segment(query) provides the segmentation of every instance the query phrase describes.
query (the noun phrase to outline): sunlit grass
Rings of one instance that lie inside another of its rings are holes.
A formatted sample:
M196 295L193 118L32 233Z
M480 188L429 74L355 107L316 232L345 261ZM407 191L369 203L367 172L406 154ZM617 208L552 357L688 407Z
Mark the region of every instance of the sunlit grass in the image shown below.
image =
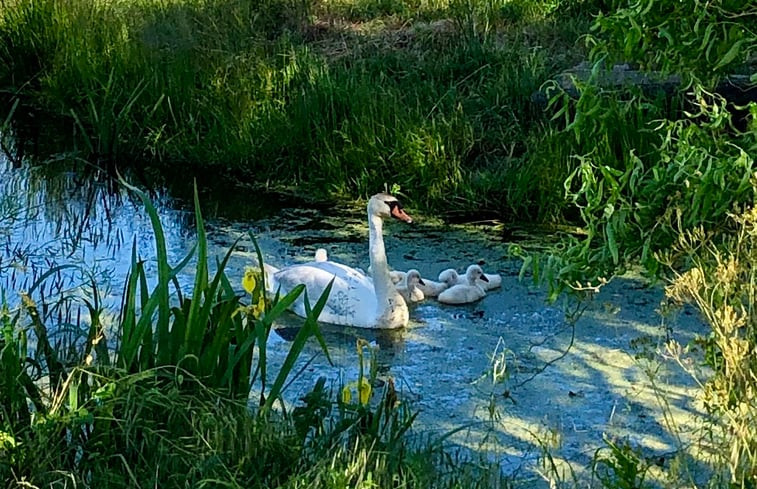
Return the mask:
M25 109L14 114L14 126L29 124L28 111L44 113L62 137L50 150L68 149L106 168L138 166L140 172L177 168L197 174L220 168L232 179L300 188L318 196L365 196L393 181L418 190L411 195L420 204L437 209L452 198L472 210L480 196L490 211L509 211L545 219L554 214L554 204L544 213L534 200L558 201L560 195L546 193L526 176L542 169L529 166L529 139L538 137L543 116L529 96L559 70L568 67L582 49L575 41L589 24L583 18L562 22L548 9L537 15L511 15L512 2L476 1L405 2L401 0L309 3L270 1L258 5L239 1L108 2L75 4L47 1L19 1L1 14L0 84L9 100L20 100ZM340 27L340 22L351 22L352 9L374 12L357 15L380 23L369 29Z

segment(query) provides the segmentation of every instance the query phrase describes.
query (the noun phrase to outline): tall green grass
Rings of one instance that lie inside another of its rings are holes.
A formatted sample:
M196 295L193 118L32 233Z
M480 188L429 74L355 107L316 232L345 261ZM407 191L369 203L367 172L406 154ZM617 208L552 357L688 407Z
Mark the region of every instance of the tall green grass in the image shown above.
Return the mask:
M323 197L369 195L392 181L412 189L417 204L440 209L456 198L460 208L479 209L482 197L488 209L544 219L548 214L530 200L560 201L521 175L541 172L528 164L529 140L538 138L544 119L529 97L546 80L575 61L581 50L574 42L588 24L580 15L565 23L553 7L538 8L533 15L508 15L512 3L491 1L401 2L406 20L420 24L391 24L372 30L312 32L325 10L334 15L338 4L274 1L263 2L175 0L167 2L73 2L19 0L0 9L0 91L7 100L19 99L24 107L12 118L17 128L29 123L29 111L52 122L60 142L45 151L72 150L108 169L130 167L149 174L181 168L183 173L225 173L232 179L277 186L300 185L300 191ZM375 15L389 15L382 7Z
M216 264L215 275L210 279L207 250L207 241L196 189L195 194L195 217L197 229L197 244L177 266L170 266L164 236L157 212L143 191L130 187L142 200L152 222L156 246L157 282L150 292L143 260L138 260L136 248L132 254L132 265L125 287L119 322L121 329L115 365L127 372L134 373L165 366L176 366L198 378L209 388L226 391L232 398L247 399L254 380L249 375L260 376L263 403L267 409L278 399L295 360L309 337L317 337L328 359L328 350L317 324L317 318L324 306L330 291L330 285L314 305L292 345L289 356L272 385L270 392L266 392L267 371L266 344L274 322L304 291L304 286L297 287L283 297L275 297L272 306L262 297L265 293L264 273L260 270L258 283L250 295L253 302L261 301L267 306L261 311L242 307L239 297L224 273L233 247ZM185 298L176 277L193 259L197 259L191 296ZM171 296L178 296L178 303L173 302ZM262 258L258 248L258 258L262 265ZM254 363L256 348L258 356Z

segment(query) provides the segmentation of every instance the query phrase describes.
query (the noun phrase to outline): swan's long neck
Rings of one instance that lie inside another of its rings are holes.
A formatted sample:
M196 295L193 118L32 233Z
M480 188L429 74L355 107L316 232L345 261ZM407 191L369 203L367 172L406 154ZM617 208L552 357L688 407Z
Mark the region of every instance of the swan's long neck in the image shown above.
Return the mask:
M378 308L377 313L380 317L386 307L390 291L393 290L388 267L383 237L383 220L378 216L369 214L369 253Z
M373 273L373 282L376 299L376 310L375 327L382 328L395 328L407 325L409 318L409 313L406 302L396 289L391 281L389 271L382 232L383 222L381 218L369 213L369 249L370 261Z

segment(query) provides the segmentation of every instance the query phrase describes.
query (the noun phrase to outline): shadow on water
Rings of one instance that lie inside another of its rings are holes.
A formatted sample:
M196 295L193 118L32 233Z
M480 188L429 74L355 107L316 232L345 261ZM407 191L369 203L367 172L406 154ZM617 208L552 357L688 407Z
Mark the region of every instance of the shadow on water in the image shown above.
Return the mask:
M295 370L302 372L286 392L292 402L308 392L318 377L326 377L333 389L356 378L358 370L356 343L359 337L376 345L380 378L394 377L402 395L421 411L416 429L445 433L461 429L449 441L497 459L508 473L534 474L546 442L555 457L570 461L577 470L586 469L605 435L627 439L649 456L666 457L694 439L693 420L699 415L692 400L696 388L689 376L670 362L661 362L655 351L670 337L685 345L705 328L688 310L662 324L656 310L662 297L660 289L646 287L635 279L618 279L607 285L575 323L566 320L566 312L576 306L565 298L564 304L546 305L544 292L518 280L519 265L507 257L505 245L491 226L449 225L428 216L414 215L418 224L388 223L385 230L388 261L397 269L417 268L425 277L436 277L443 268L464 269L469 263L482 263L487 272L503 275L503 285L476 304L453 308L429 300L411 308L411 326L399 331L373 331L324 325L323 331L335 365L328 364L315 343L309 345ZM104 304L117 311L120 291L129 267L133 242L146 261L148 274L155 273L151 224L140 206L119 187L69 174L14 167L6 161L0 161L0 285L11 304L45 272L65 263L76 265L54 276L36 299L47 300L55 293L72 298L89 295L95 282ZM265 261L277 266L311 260L317 247L326 247L331 259L368 269L367 227L362 206L279 208L268 199L268 210L253 220L245 210L231 216L219 215L224 205L211 203L208 222L209 257L220 256L239 238L227 269L232 284L240 284L244 268L254 263L254 248L247 234L252 230L261 245ZM183 204L158 195L157 202L166 236L170 262L177 263L194 243L193 217ZM279 323L268 348L272 372L283 362L291 340L301 320L290 314ZM50 312L60 325L76 324L78 311L70 308ZM257 206L248 195L236 206ZM192 266L180 280L185 286L191 278Z

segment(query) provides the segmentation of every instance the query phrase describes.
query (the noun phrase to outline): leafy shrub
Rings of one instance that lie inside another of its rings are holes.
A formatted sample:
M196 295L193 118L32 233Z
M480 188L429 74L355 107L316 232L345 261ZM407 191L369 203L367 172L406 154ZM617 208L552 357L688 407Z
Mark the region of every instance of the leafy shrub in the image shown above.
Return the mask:
M750 104L749 121L742 130L733 126L733 104L706 87L714 86L727 70L747 62L757 40L754 24L757 12L750 8L736 15L738 2L699 3L652 1L615 2L616 8L599 15L592 29L597 33L587 39L592 48L593 69L588 80L573 79L579 94L576 100L557 83L552 84L550 106L554 120L565 123L561 137L573 166L564 182L566 202L578 212L584 235L566 237L565 251L540 267L541 277L551 282L553 296L567 285L579 287L641 263L652 276L662 271L654 253L672 246L679 234L700 225L710 230L719 227L733 206L753 201L755 192L749 182L754 170L757 135L754 124L755 103ZM631 79L614 86L613 76L606 76L613 60L638 62L642 69L684 76L684 82L670 93L651 90L658 75L652 74L637 87Z
M672 251L661 257L671 267L682 260L691 265L685 272L677 272L665 294L675 303L690 303L698 309L713 329L701 342L705 348L705 359L715 374L706 381L701 396L704 405L713 418L709 421L711 438L716 448L709 453L718 468L727 467L727 474L720 474L735 487L751 487L757 477L757 396L757 318L754 307L757 301L757 209L752 206L728 216L728 232L707 232L701 227L682 234ZM670 349L680 355L680 348L674 344Z
M681 76L687 88L697 81L711 90L720 79L748 61L757 48L757 6L741 0L718 0L707 2L692 0L616 0L612 11L599 15L593 28L597 33L597 38L591 38L594 58L607 57L613 61L638 63L644 71L660 70L664 75L672 74Z

